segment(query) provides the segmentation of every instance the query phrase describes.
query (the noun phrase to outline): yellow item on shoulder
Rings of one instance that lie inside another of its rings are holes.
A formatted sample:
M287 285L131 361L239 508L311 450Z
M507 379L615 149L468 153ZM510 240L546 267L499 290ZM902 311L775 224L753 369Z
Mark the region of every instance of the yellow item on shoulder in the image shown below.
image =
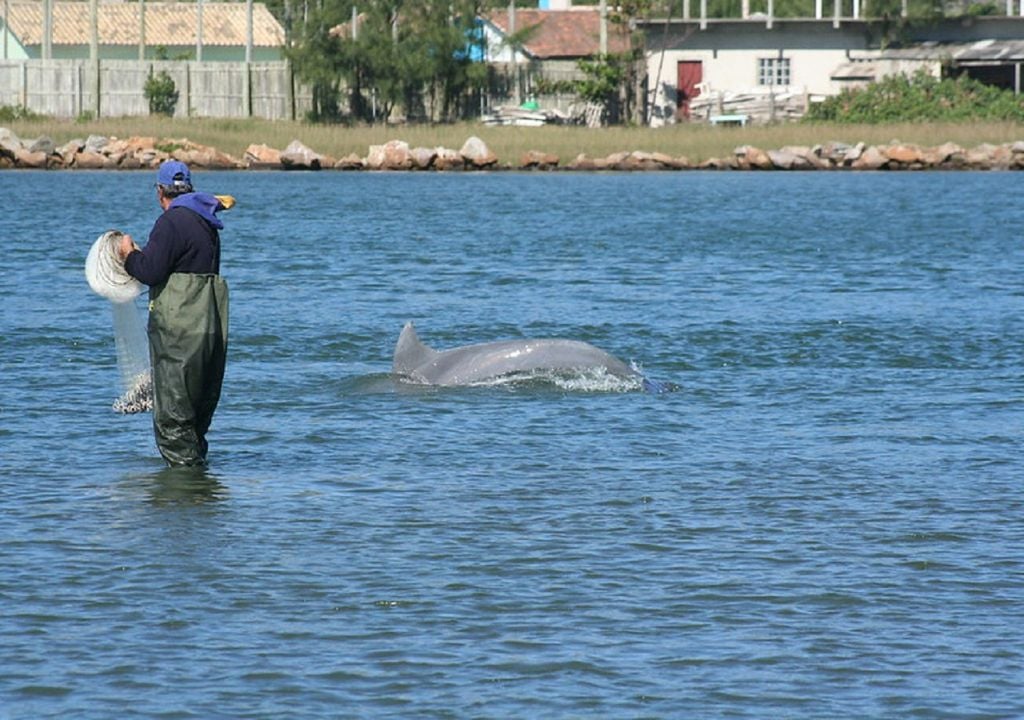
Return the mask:
M237 203L234 197L230 195L213 195L218 200L225 210L230 209Z

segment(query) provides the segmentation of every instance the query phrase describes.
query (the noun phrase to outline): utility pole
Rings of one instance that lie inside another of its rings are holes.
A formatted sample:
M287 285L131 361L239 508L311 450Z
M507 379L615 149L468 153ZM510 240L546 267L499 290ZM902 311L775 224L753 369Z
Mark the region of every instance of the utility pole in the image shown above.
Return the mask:
M196 47L196 62L202 62L203 37L203 0L197 0L197 24Z
M97 4L97 0L89 0L89 28L90 32L89 51L89 58L91 63L95 64L98 60L98 20L97 15L98 11Z
M42 54L42 59L47 60L52 59L53 10L52 0L43 0L43 23ZM5 26L5 33L8 31Z
M245 79L243 88L244 94L243 103L244 105L245 117L252 117L253 113L252 90L252 71L251 67L253 48L253 0L246 0L246 38L245 61L244 65L245 69Z
M146 35L145 16L145 0L139 0L139 35L138 58L140 62L145 60Z
M93 78L92 79L92 87L93 111L97 120L100 115L100 71L99 48L98 25L98 5L97 0L89 0L90 32L90 63L92 67Z
M599 10L600 20L599 49L600 55L602 59L606 59L608 54L608 17L607 0L600 0Z
M520 83L519 65L517 57L517 52L516 43L510 43L511 60L513 65L514 102L517 107L521 104ZM508 10L509 37L513 37L516 31L516 10L514 0L510 0Z
M253 15L253 0L247 0L246 5L246 40L245 61L247 64L252 62L253 46L254 42Z

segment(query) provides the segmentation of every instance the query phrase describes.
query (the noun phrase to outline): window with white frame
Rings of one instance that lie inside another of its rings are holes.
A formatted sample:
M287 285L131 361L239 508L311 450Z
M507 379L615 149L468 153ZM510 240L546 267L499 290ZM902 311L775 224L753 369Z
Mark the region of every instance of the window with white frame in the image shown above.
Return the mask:
M759 58L758 63L758 84L776 86L785 85L789 85L791 76L790 63L790 58Z

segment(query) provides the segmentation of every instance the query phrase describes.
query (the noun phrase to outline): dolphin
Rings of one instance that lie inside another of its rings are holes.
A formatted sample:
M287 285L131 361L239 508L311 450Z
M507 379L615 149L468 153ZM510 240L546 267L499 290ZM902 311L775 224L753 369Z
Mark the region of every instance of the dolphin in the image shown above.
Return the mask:
M413 323L409 322L403 327L394 352L393 373L424 384L447 386L468 385L510 374L537 371L573 371L602 369L615 377L643 382L643 376L627 364L604 351L586 342L556 338L509 340L468 345L442 351L434 350L420 341Z

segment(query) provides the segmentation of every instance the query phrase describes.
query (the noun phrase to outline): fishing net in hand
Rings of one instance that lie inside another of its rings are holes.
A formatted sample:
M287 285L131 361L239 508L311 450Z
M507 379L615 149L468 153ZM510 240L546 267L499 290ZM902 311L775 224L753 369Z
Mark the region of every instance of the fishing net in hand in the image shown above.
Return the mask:
M127 273L119 253L119 247L124 234L116 230L110 230L99 236L90 249L85 263L85 276L93 291L114 303L124 303L133 300L141 294L143 286L140 282Z
M88 282L93 291L111 301L115 343L120 380L121 395L112 403L113 411L127 414L144 412L152 410L152 383L147 338L143 316L135 301L142 291L143 285L127 273L118 250L123 234L113 229L101 235L94 243L86 259L85 274Z

